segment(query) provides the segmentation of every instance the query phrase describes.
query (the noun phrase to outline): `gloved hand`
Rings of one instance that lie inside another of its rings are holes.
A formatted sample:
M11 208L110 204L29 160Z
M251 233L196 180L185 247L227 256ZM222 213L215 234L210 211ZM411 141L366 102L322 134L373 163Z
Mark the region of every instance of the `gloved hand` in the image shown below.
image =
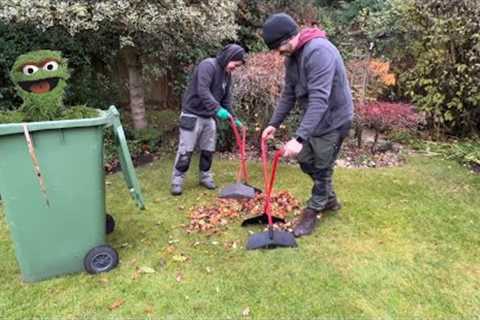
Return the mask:
M236 118L235 123L237 126L238 127L243 127L244 126L242 122L238 119L237 120Z
M267 129L266 127L262 133L262 139L269 140L274 138L274 135L277 129L276 128L272 126L268 126Z
M284 152L283 156L287 158L291 158L295 157L299 154L303 147L303 145L294 138L293 138L285 144L284 148Z
M217 117L222 120L226 120L230 118L231 116L230 112L226 109L224 107L220 107L216 114Z

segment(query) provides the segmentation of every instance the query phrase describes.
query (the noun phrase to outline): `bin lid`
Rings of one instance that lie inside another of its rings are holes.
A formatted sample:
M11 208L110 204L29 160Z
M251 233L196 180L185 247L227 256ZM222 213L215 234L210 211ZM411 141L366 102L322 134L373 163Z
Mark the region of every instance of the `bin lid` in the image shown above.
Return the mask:
M133 164L132 162L125 135L122 125L120 121L120 116L118 110L113 106L111 106L108 111L110 117L113 128L116 144L118 154L121 166L122 171L130 193L139 208L143 210L145 208L144 199L140 187Z
M78 119L64 120L48 121L28 122L28 131L31 132L49 130L53 130L74 128L87 127L98 126L102 126L107 125L112 123L114 116L113 110L109 110L108 112L102 110L98 110L98 117L92 118ZM24 130L23 126L23 122L18 123L0 124L0 136L7 135L19 134L23 134ZM114 107L114 108L116 112L116 108Z

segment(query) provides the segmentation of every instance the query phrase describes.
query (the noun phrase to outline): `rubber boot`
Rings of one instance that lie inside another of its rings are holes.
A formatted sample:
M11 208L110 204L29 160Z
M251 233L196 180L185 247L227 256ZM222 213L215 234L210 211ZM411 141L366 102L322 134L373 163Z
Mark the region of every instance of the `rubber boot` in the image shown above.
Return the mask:
M307 208L303 209L301 217L299 221L296 225L293 230L293 233L295 237L299 237L311 234L315 228L316 227L317 217L319 211L314 210L310 208Z
M208 171L206 172L201 171L200 174L200 185L201 185L210 190L212 190L216 188L211 172Z
M183 185L185 178L185 173L183 173L177 170L175 170L172 177L171 187L170 191L172 195L177 196L181 195L183 191Z

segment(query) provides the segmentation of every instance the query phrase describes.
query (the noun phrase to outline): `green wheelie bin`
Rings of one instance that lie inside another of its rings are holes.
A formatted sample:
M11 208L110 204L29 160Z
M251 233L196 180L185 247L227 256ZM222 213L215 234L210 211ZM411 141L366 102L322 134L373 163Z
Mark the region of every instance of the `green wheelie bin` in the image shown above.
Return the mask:
M108 111L99 111L99 117L86 119L6 124L0 125L0 192L6 218L15 247L16 256L24 282L34 282L64 274L86 271L92 274L109 271L118 265L118 253L106 243L106 231L113 228L113 219L106 214L105 200L104 145L104 129L112 126L116 142L123 173L130 192L139 207L144 210L144 202L136 176L117 109L112 105Z

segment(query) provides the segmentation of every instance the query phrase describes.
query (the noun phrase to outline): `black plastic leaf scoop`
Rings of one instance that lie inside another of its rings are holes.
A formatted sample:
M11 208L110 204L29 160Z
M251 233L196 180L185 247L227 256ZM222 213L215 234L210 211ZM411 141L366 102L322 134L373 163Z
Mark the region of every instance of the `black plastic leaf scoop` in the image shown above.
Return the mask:
M268 182L266 142L262 138L262 159L264 167L265 188L264 209L264 213L259 216L245 220L242 224L242 226L259 222L264 223L268 223L268 229L267 231L255 234L249 237L246 247L247 250L264 249L273 249L279 247L297 247L296 241L292 233L278 230L274 230L273 226L275 222L286 222L280 218L274 218L271 213L271 197L277 166L280 159L283 154L283 149L281 149L276 152L273 160L271 174Z

